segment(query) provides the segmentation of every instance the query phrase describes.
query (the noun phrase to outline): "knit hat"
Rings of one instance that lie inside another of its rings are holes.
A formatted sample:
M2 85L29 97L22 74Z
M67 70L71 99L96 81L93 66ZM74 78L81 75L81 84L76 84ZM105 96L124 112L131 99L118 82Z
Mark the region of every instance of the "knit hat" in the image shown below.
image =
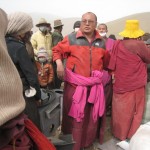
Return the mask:
M38 27L45 24L49 26L50 26L50 23L47 22L45 18L40 18L39 23L35 25Z
M32 16L30 16L27 14L23 12L14 12L16 13L12 13L8 15L8 21L7 34L15 34L20 35L27 32L31 30L33 26L33 21L31 17Z
M61 26L63 26L62 22L60 21L62 20L54 20L54 28Z
M48 61L48 55L47 51L43 48L40 48L37 54L38 59L40 57L45 57Z
M139 28L139 21L137 20L127 20L126 23L124 31L123 31L118 34L124 37L131 38L137 38L143 35L144 35L144 31Z
M80 28L81 21L76 21L74 24L73 29L78 28Z
M8 23L7 16L5 12L1 9L0 10L0 28L1 26L0 33L0 66L1 64L0 71L0 113L0 126L2 125L11 119L15 117L21 113L24 110L25 106L25 101L23 97L23 93L22 84L20 77L17 70L12 61L8 53L5 41L5 36Z

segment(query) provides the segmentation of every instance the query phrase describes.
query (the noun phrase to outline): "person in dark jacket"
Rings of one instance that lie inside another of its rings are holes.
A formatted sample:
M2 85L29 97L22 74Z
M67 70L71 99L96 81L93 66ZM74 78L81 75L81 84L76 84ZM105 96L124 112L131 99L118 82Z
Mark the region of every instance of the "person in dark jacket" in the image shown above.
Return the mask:
M62 20L54 20L54 30L52 34L52 43L53 47L57 45L59 42L63 40L62 29L63 29L63 25L61 21ZM57 67L55 62L53 62L54 77L54 88L59 89L61 86L62 80L60 80L57 76L57 71L56 73Z
M36 72L35 71L33 63L28 53L25 45L26 43L28 34L31 30L33 26L32 19L28 14L21 12L16 12L9 15L8 16L9 21L8 23L6 39L7 49L8 47L8 52L18 71L23 85L23 94L26 101L26 107L25 112L32 121L39 127L39 122L37 109L37 105L39 105L41 101L41 93L39 84Z

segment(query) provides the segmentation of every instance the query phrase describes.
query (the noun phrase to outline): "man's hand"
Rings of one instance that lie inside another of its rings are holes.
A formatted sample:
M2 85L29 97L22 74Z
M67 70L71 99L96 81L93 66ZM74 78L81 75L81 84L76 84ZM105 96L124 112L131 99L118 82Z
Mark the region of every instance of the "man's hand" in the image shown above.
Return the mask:
M57 75L60 80L63 80L64 78L64 67L62 61L59 59L56 60L57 68Z

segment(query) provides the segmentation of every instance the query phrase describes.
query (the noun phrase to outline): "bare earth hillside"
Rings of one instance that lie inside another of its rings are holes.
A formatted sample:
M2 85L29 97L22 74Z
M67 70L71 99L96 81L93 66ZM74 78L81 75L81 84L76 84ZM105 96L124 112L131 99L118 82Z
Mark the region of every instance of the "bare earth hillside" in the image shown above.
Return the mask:
M145 12L143 13L139 13L124 17L118 19L113 21L108 22L104 22L107 24L108 28L108 35L111 34L115 34L117 38L123 38L118 35L119 31L120 32L124 29L125 25L125 21L131 19L136 19L140 21L140 25L141 29L145 31L150 33L150 12ZM51 23L52 28L54 27L53 23L55 19L61 19L63 24L64 24L63 31L63 36L64 36L72 32L73 30L73 25L75 21L80 20L80 18L62 18L58 16L46 14L31 13L33 14L29 14L32 16L34 23L34 25L37 24L40 18L43 17L49 22ZM35 27L34 26L33 31L35 31L38 29Z

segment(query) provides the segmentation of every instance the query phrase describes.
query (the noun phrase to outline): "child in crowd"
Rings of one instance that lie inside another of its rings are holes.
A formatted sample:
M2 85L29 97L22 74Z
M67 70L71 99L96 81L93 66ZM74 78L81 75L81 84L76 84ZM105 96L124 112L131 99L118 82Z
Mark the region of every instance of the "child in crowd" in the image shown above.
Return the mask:
M54 76L52 64L48 62L48 56L47 52L44 48L40 48L40 49L37 55L38 61L37 59L36 64L38 72L38 78L41 88L50 89L51 89L53 80L53 76Z

